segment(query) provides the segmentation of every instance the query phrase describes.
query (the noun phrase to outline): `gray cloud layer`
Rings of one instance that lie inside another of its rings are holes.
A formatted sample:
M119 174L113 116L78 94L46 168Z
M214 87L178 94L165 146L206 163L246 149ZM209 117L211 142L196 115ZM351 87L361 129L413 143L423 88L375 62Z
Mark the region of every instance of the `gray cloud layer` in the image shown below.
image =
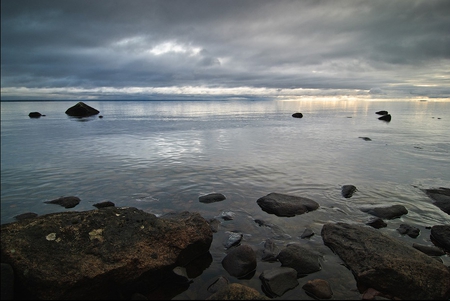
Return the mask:
M263 97L265 92L269 96L298 94L325 95L345 94L393 97L450 97L450 0L406 0L372 1L338 0L288 1L240 0L234 1L184 0L140 1L111 0L86 1L2 0L1 5L1 73L2 99L27 98L35 96L39 98L70 98L92 96L103 98L159 98L163 95L198 95L218 97L222 94L229 96L238 95Z

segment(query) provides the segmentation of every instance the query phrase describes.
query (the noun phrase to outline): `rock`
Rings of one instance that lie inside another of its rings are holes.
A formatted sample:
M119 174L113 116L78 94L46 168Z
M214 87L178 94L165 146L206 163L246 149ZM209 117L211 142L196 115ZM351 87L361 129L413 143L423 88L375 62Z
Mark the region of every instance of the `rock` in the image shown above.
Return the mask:
M219 193L212 193L210 194L204 195L199 197L199 201L203 203L210 203L222 201L226 199L226 198L223 194Z
M13 300L14 298L14 273L13 269L11 265L6 263L1 263L1 293L0 291L1 296L0 300Z
M229 232L229 236L227 240L223 244L226 249L228 249L239 244L241 241L243 237L243 233Z
M265 243L264 244L264 248L262 252L261 261L269 262L273 262L277 261L277 256L279 252L279 250L277 246L274 242L274 241L270 239L266 239Z
M106 202L102 202L94 204L93 205L93 206L99 209L107 207L113 207L116 205L113 202L109 201L104 201Z
M264 270L259 277L263 285L264 291L271 297L278 297L282 296L285 292L294 288L299 285L297 278L297 273L295 269L288 267L279 267L272 269L268 270Z
M247 286L237 283L231 283L226 286L206 299L207 300L271 300L271 299L261 294L256 290Z
M391 115L389 114L385 115L384 115L378 118L380 120L386 121L389 122L391 121Z
M387 115L388 113L388 111L384 110L379 111L375 112L376 114L381 115Z
M405 235L405 234L411 237L412 238L416 238L420 233L420 229L417 228L409 225L407 224L401 224L397 230L400 234Z
M372 219L368 222L365 224L377 229L382 228L387 226L387 224L380 218L376 218Z
M295 112L297 113L292 114L292 117L297 118L302 118L303 116L303 114L299 112Z
M414 243L413 242L413 247L418 250L430 256L440 256L445 255L445 252L443 251L439 248L435 246L430 246Z
M31 118L41 118L39 117L44 116L39 112L30 112L28 116Z
M352 272L357 282L359 291L363 293L370 287L392 297L408 300L428 300L447 299L450 295L450 271L445 265L415 249L399 240L383 234L373 228L362 225L341 223L328 223L323 226L321 233L324 244L328 247L343 260L345 264Z
M244 244L236 247L230 250L230 252L226 255L222 261L222 265L227 272L232 276L239 278L244 278L255 271L257 264L255 251L248 245Z
M78 102L77 104L67 109L65 112L67 115L75 117L86 117L99 114L100 112L96 109L89 106L83 102Z
M60 197L60 198L49 201L45 201L44 203L53 204L57 204L62 206L66 208L66 209L75 207L75 206L79 204L81 200L78 197L74 196L69 196L67 197Z
M319 259L320 255L307 249L296 243L293 243L281 250L277 257L278 261L280 261L283 267L291 267L297 271L297 277L301 277L307 274L310 274L321 270Z
M430 237L433 243L439 247L442 247L445 251L450 253L450 225L448 224L446 225L436 225L431 228L431 232Z
M215 293L221 289L226 287L229 283L228 279L222 276L219 276L207 289L207 291L211 293Z
M31 212L26 212L28 213L19 214L21 215L16 215L14 218L17 220L21 220L26 219L33 218L38 216L38 214Z
M357 191L356 187L353 185L343 185L341 189L341 193L344 198L349 198L353 195L355 191Z
M303 239L312 237L314 234L314 233L311 229L307 228L307 230L306 228L302 234L301 233L301 238Z
M262 197L257 200L257 204L261 207L262 210L268 213L283 217L291 217L309 212L315 210L319 208L319 204L316 202L310 199L302 197L284 194L278 193L271 193L267 195Z
M384 207L364 208L360 210L380 218L391 219L397 218L403 215L408 213L407 209L402 205L394 205L390 206Z
M34 218L1 225L1 255L2 261L11 265L16 274L17 289L15 293L25 294L27 298L51 300L72 299L115 299L120 294L132 295L127 290L143 277L154 285L163 280L166 273L172 273L172 269L177 266L185 266L190 262L209 251L213 236L209 224L197 213L184 212L158 218L154 215L131 207L124 208L108 207L101 210L93 210L82 212L63 212L44 215Z
M372 141L372 139L368 137L357 137L360 138L366 141Z
M425 189L421 190L424 191L428 197L435 201L433 204L441 209L441 210L450 215L450 188L439 187L441 188L437 189Z
M230 221L228 220L233 220L233 219L235 215L235 213L230 211L225 211L221 213L220 217L225 220Z
M305 284L302 287L309 296L310 294L313 298L318 299L328 299L332 298L333 294L333 293L330 286L328 282L322 279L313 279L315 280L310 280Z
M216 233L218 232L218 228L220 224L220 221L215 218L212 218L208 220L208 222L210 225L212 232Z

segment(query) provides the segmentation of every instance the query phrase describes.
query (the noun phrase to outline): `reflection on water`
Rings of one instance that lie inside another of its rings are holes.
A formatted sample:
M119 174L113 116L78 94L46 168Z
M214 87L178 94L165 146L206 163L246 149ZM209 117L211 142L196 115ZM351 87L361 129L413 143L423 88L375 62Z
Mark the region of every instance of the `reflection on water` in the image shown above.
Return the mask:
M380 231L409 243L430 244L428 226L449 223L449 216L436 207L420 188L450 187L450 142L447 137L450 126L450 103L434 102L377 102L352 100L327 102L303 101L281 102L277 101L157 102L88 102L90 106L99 109L103 118L92 118L85 122L75 122L63 112L74 103L68 102L37 102L1 103L1 223L14 222L14 216L26 212L42 214L71 210L93 210L93 204L104 201L112 201L118 206L132 206L157 215L184 210L200 212L205 218L217 218L221 222L211 247L212 262L190 284L188 289L175 295L173 299L206 299L205 290L218 275L226 276L231 282L240 282L261 291L260 273L275 264L259 263L255 276L250 279L238 281L225 273L220 264L226 252L223 246L227 231L238 231L244 234L243 241L258 249L266 238L272 238L280 248L290 242L299 242L323 254L322 270L300 279L300 284L315 278L328 279L336 299L360 299L352 275L322 242L320 231L325 222L365 223L371 218L360 207L402 204L410 211L407 215L387 222L388 226ZM282 218L263 212L256 203L257 199L271 192L293 194L313 199L320 204L319 210L291 218ZM82 201L77 207L69 209L43 202L67 195L77 195ZM400 236L396 230L401 223L413 224L422 231L417 239ZM226 196L226 201L208 204L198 202L199 196L218 191ZM300 287L283 294L284 299L311 299ZM358 189L350 199L342 198L341 187L348 184L355 185ZM393 117L390 123L378 121L375 111L388 110ZM299 238L307 227L315 233L309 240ZM30 111L38 111L47 116L34 120L28 117ZM233 220L220 219L222 212L232 212ZM295 112L302 112L304 117L300 119L290 117ZM262 220L273 227L262 227L254 220ZM370 137L370 142L358 137ZM443 260L449 265L448 256Z

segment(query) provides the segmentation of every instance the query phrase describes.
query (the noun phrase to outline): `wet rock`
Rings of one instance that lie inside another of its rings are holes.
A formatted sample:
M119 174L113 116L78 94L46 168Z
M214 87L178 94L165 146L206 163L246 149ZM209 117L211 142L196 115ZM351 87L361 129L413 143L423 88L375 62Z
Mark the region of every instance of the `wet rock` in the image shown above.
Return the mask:
M210 194L204 195L199 197L199 201L203 203L208 203L219 202L225 200L226 198L223 194L219 193L212 193Z
M414 243L413 242L413 247L418 250L430 256L440 256L445 255L445 252L443 251L439 248L435 246L431 246Z
M390 122L392 117L391 116L390 114L386 114L388 115L384 115L378 118L380 120L381 120L385 121Z
M285 231L280 227L274 224L265 222L265 221L259 219L255 219L255 223L256 223L261 227L263 226L271 229L274 235L273 238L278 239L290 239L291 237L289 234L285 233Z
M368 137L357 137L360 138L366 141L372 141L372 139Z
M319 208L319 204L313 200L303 197L296 196L278 193L271 193L267 195L258 199L257 203L261 208L264 211L268 213L283 217L291 217L309 212L315 210Z
M102 202L94 204L93 205L93 206L99 209L107 207L113 207L116 205L113 202L109 201L104 201L106 202Z
M14 217L16 220L20 220L33 218L38 216L38 214L32 212L28 212L26 213L22 213L24 214L17 215Z
M271 299L261 294L256 290L247 286L237 283L231 283L226 286L206 299L207 300L271 300Z
M221 289L226 287L229 283L228 279L222 276L219 276L207 289L207 291L211 293L215 293Z
M344 198L349 198L353 195L355 191L357 191L356 187L353 185L343 185L341 189L341 193Z
M384 110L379 111L375 112L375 114L382 115L387 115L388 113L388 111Z
M243 278L249 274L255 271L257 264L255 251L248 245L244 244L236 247L230 250L230 252L226 255L222 261L222 265L227 272L232 276L239 278Z
M299 112L295 112L297 113L292 114L292 117L297 118L302 118L303 116L303 114Z
M225 211L221 213L220 217L223 219L228 221L229 220L233 220L233 219L235 215L235 213L230 211Z
M314 234L314 233L311 229L307 228L307 230L306 228L302 234L301 233L301 238L303 239L312 237Z
M285 292L294 288L299 285L297 278L297 272L295 269L288 267L278 267L273 269L268 270L264 270L260 275L260 279L263 285L264 291L271 297L278 297L282 296Z
M442 247L445 251L450 253L450 225L436 225L431 228L431 232L430 237L433 243L439 247Z
M428 197L435 201L433 204L441 209L441 210L450 215L450 188L447 188L441 187L437 189L425 189L421 190L424 191Z
M266 239L266 240L264 243L264 247L262 252L261 261L269 262L273 262L277 261L277 256L279 252L278 246L276 245L274 241L270 239Z
M340 223L328 223L323 226L321 233L324 244L328 247L343 260L345 264L352 272L357 282L359 291L363 293L370 287L392 297L408 300L426 300L447 299L450 295L450 272L446 266L401 241L385 235L374 229L363 225Z
M380 218L375 218L373 219L372 219L368 222L365 224L377 229L379 229L387 226L387 224Z
M243 233L229 232L229 236L227 240L223 244L226 249L228 249L239 244L241 241L243 237Z
M99 114L99 111L96 109L91 107L83 102L78 102L77 104L67 109L65 112L67 115L75 117L86 117Z
M209 251L213 235L209 225L199 214L186 212L158 218L154 215L132 207L124 208L108 207L101 210L62 212L44 215L34 218L1 225L1 257L3 262L11 265L15 270L18 292L25 295L24 299L30 298L43 300L82 299L113 299L125 292L144 275L149 282L156 285L176 266L185 266L190 262Z
M28 116L31 118L41 118L39 117L44 116L39 112L30 112Z
M387 219L392 219L397 218L403 215L408 213L407 209L402 205L391 205L393 206L382 207L364 208L360 210L380 218Z
M310 250L305 248L299 244L293 243L281 250L277 257L278 261L280 261L283 267L291 267L297 271L297 277L299 277L316 272L322 270L319 261L320 255Z
M332 290L328 282L322 279L313 279L315 280L310 280L305 284L302 287L308 295L309 295L316 299L328 299L332 298L333 294Z
M412 238L416 238L420 233L420 229L417 228L409 225L407 224L401 224L397 230L400 234L405 235L405 234L411 237Z
M62 206L66 208L66 209L75 207L75 206L79 204L81 200L78 197L74 196L69 196L67 197L60 197L60 198L49 201L45 201L44 203L53 204L57 204Z

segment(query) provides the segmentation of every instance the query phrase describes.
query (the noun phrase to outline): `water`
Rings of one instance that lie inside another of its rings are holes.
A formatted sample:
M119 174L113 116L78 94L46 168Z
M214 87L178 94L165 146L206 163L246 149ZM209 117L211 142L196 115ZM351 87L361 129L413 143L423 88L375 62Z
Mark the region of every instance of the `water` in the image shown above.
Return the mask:
M218 276L223 275L233 282L246 284L262 292L259 273L280 264L259 263L255 276L248 280L237 280L227 274L220 264L226 253L222 244L230 230L244 232L244 242L258 249L265 238L274 237L279 247L295 241L320 251L323 255L323 270L299 279L299 286L283 295L282 299L312 299L300 288L307 280L322 278L330 282L336 299L359 299L353 276L321 241L320 230L325 222L366 223L371 217L359 209L368 206L403 204L410 213L398 219L387 221L388 227L378 230L409 243L431 244L427 227L450 223L449 215L441 211L420 189L450 186L450 140L447 135L450 124L450 103L426 101L302 101L193 101L109 102L84 101L100 111L103 118L97 116L81 119L69 117L63 112L77 102L1 102L1 224L13 222L16 215L27 212L34 212L40 215L53 212L92 210L95 203L111 200L117 206L132 206L159 216L174 211L196 211L206 218L219 217L221 224L211 247L212 262L202 274L194 279L188 290L169 296L174 299L207 298L206 287ZM303 196L317 201L321 206L317 211L290 218L283 218L263 212L256 203L257 199L271 192L277 192ZM69 209L43 202L69 195L78 196L82 201L77 207ZM421 235L415 239L399 235L396 230L402 222L421 228ZM199 196L214 192L225 194L227 200L207 205L198 201ZM346 184L354 184L358 190L352 198L344 199L339 190ZM392 115L392 122L379 121L375 111L386 110ZM278 231L256 225L255 218L278 225ZM305 228L311 228L316 234L309 240L299 239ZM220 219L221 213L230 211L235 214L231 222ZM38 119L28 118L28 112L37 111L47 115ZM305 117L298 119L290 116L301 111ZM443 256L444 263L449 264L449 256ZM370 137L370 142L359 137Z

